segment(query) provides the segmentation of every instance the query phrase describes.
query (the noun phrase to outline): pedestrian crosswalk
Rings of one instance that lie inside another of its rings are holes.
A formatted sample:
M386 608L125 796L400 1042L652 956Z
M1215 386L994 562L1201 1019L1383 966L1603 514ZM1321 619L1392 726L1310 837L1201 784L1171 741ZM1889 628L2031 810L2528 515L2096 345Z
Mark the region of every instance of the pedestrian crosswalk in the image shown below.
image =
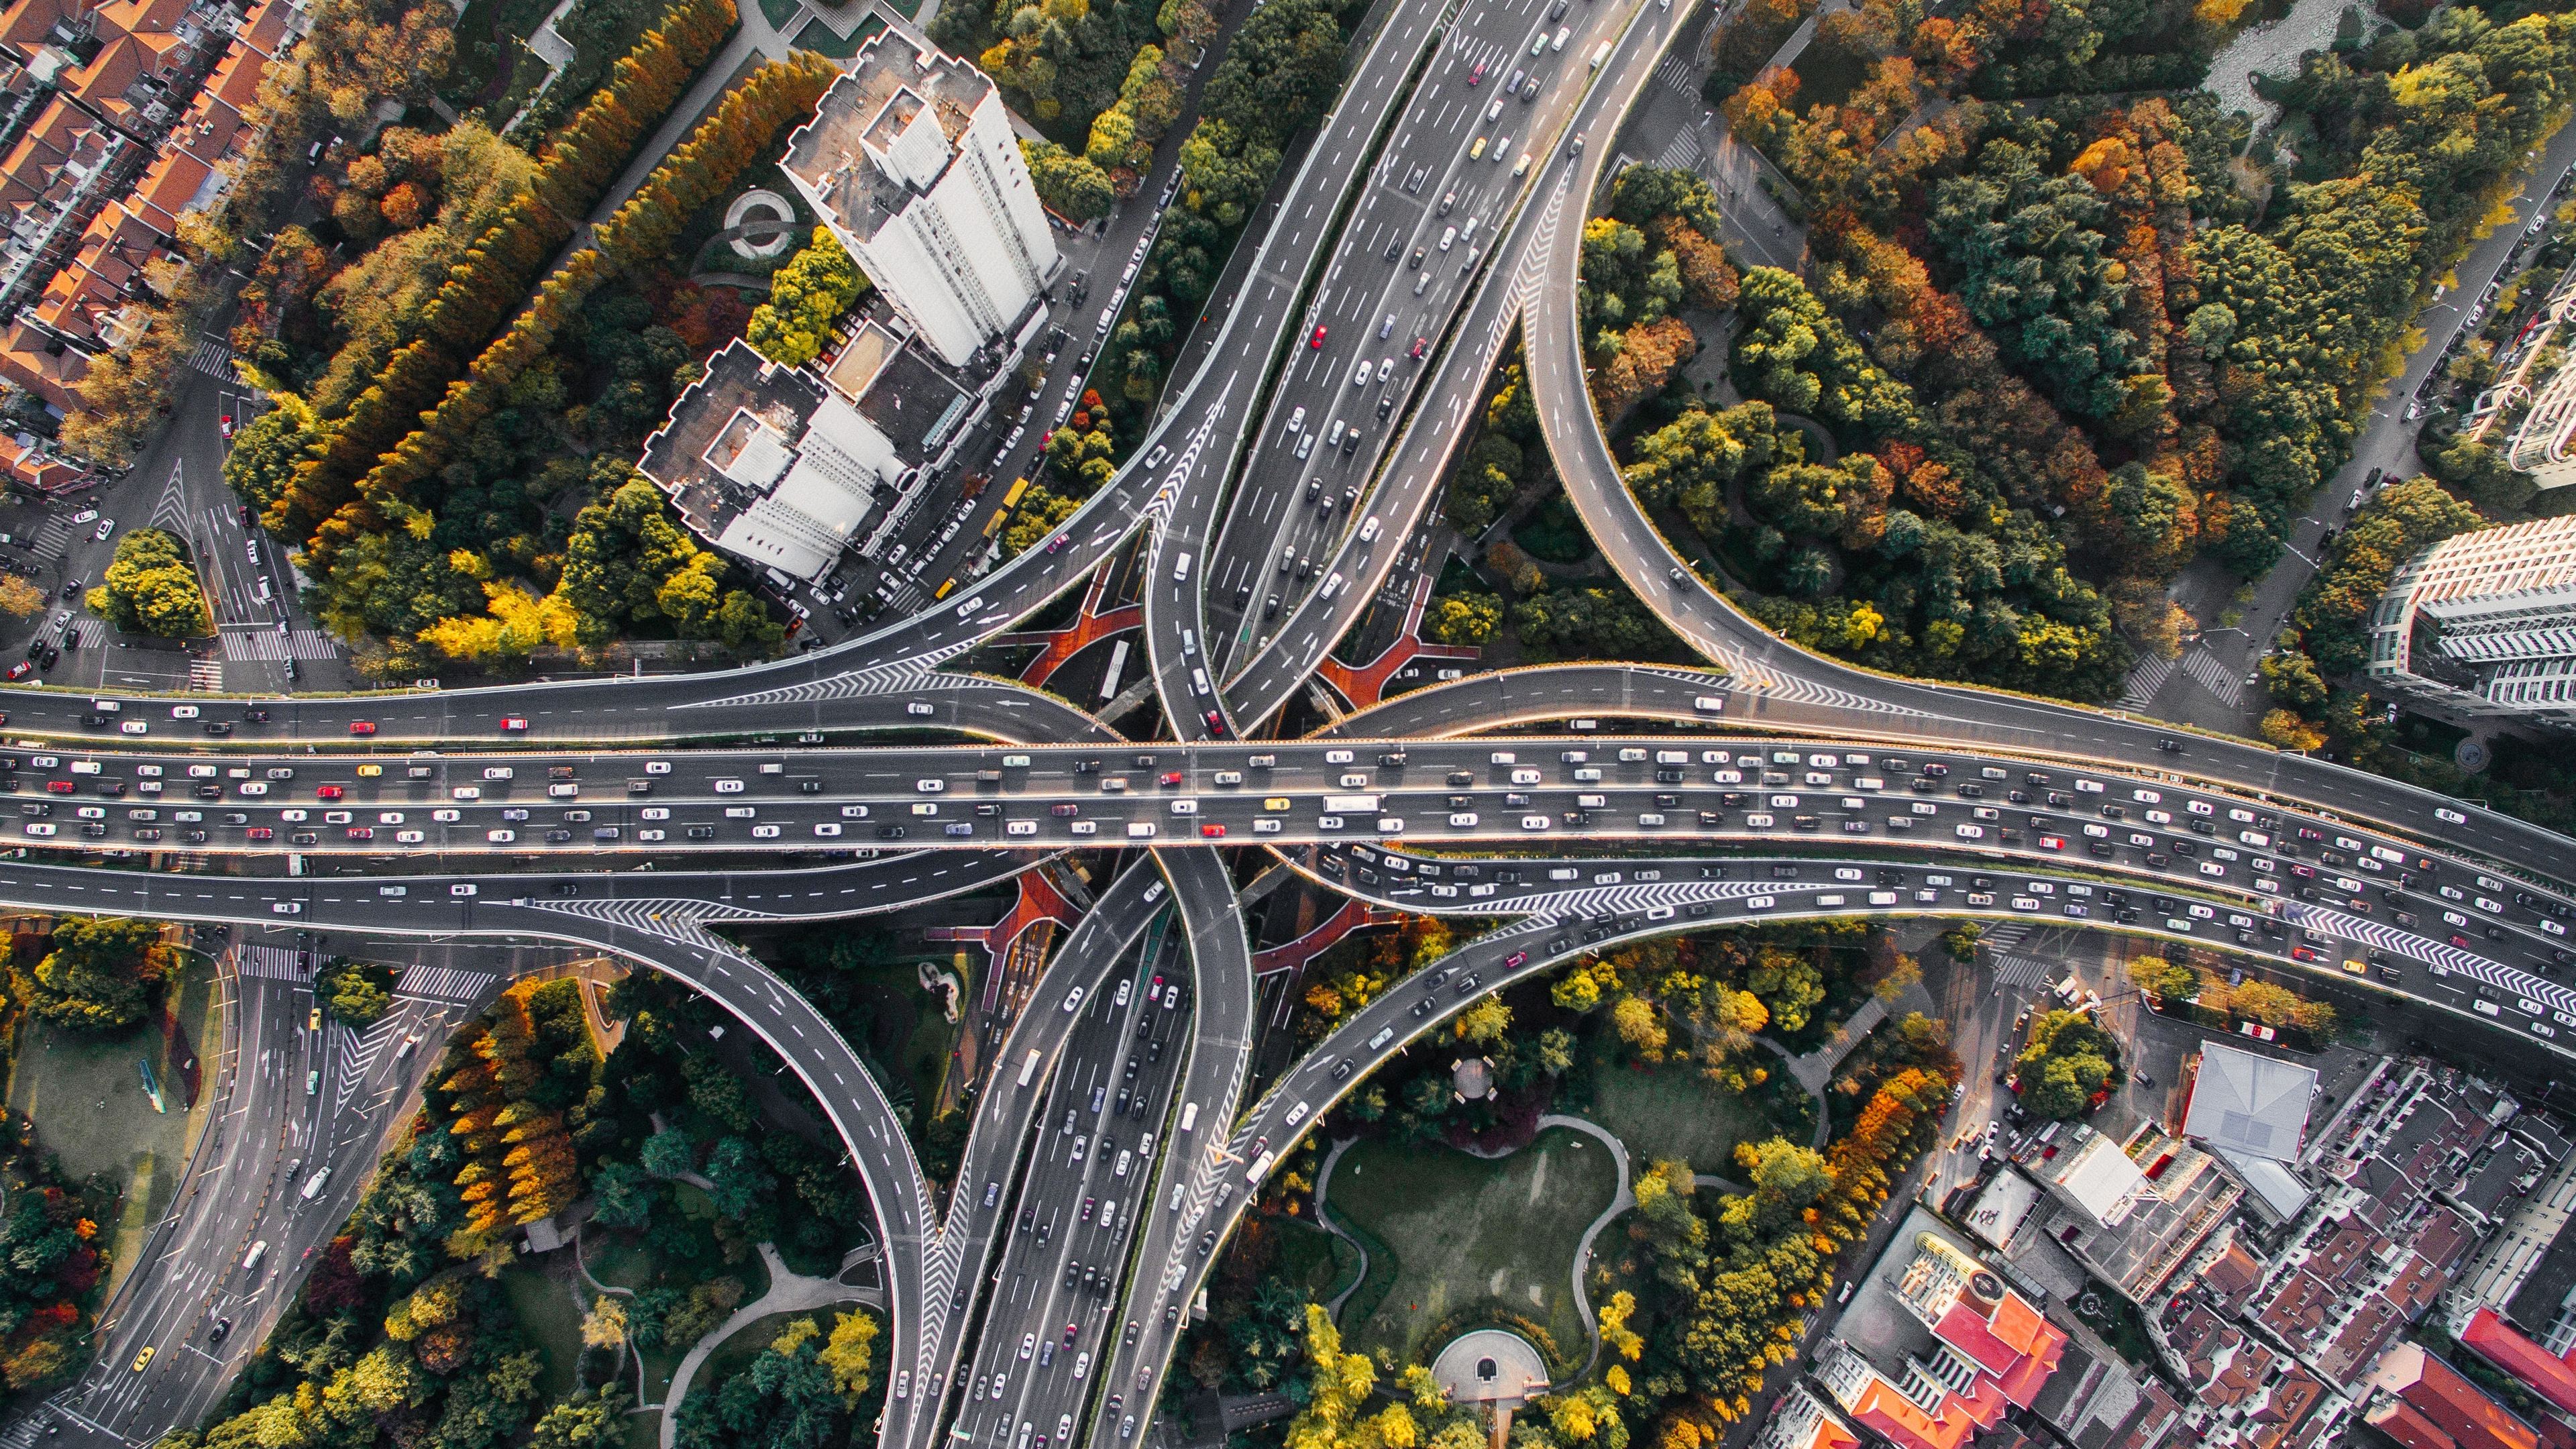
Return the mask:
M190 366L207 376L226 383L236 383L232 349L221 339L210 336L200 339L190 358Z
M65 552L71 535L71 526L64 515L56 514L47 517L35 532L32 552L39 557L57 557Z
M1993 964L1995 981L1998 986L2014 988L2031 988L2046 985L2054 976L2054 969L2046 963L2020 956L1995 954L1990 957Z
M1694 170L1700 158L1700 146L1696 133L1687 129L1678 132L1653 164L1665 169L1676 170Z
M328 659L337 657L338 647L328 634L318 629L295 629L286 635L265 628L253 631L228 631L220 635L225 659L246 661L296 659Z
M446 967L414 966L405 969L396 984L396 996L466 1004L476 1003L495 988L496 978L489 974Z
M2143 709L2151 704L2166 682L2174 666L2174 660L2151 655L2141 661L2129 674L2121 699L2122 708Z
M1687 98L1698 98L1701 94L1696 67L1685 54L1673 54L1668 56L1656 67L1655 80Z
M223 665L221 660L210 656L198 655L191 658L189 686L190 690L199 692L220 693L224 686Z
M2204 648L2194 650L2183 658L2182 667L2187 675L2207 689L2231 709L2239 707L2243 689L2243 681L2211 652Z
M278 947L252 945L243 947L236 953L236 968L239 975L249 978L301 982L306 979L300 963L302 953Z

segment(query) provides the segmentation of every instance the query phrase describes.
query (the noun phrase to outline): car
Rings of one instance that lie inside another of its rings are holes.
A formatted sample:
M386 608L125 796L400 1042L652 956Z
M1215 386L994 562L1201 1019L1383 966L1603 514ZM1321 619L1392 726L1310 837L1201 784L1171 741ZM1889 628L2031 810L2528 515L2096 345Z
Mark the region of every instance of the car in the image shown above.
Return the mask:
M34 671L36 666L32 661L22 660L13 664L7 672L7 680L14 682L25 678Z
M114 519L102 519L94 531L94 538L98 541L105 541L112 535L116 527Z
M1310 338L1310 349L1320 350L1325 341L1328 329L1326 325L1320 324L1314 328Z
M156 1346L147 1345L138 1354L132 1362L131 1371L138 1373L142 1372L152 1360L156 1351Z
M378 726L373 721L358 720L350 722L349 733L355 737L370 737L377 734Z
M126 720L121 723L119 727L122 734L130 736L140 736L148 733L148 723L141 720Z
M529 730L530 722L526 717L506 716L501 719L499 727L502 732L523 733Z
M343 799L345 795L344 787L332 784L326 784L319 787L316 792L317 798L327 801Z

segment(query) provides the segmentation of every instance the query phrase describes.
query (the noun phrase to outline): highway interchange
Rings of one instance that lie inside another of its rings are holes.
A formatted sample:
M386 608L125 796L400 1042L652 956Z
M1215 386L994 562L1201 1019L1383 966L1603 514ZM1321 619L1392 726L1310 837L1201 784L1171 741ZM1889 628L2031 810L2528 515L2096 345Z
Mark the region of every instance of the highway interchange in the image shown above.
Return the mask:
M825 650L730 673L380 695L233 700L0 691L0 788L16 806L0 902L333 935L544 944L664 970L710 996L778 1054L820 1104L869 1190L891 1311L885 1444L924 1448L943 1438L1013 1449L1131 1441L1149 1424L1190 1304L1267 1165L1385 1059L1483 994L1610 942L1699 925L1826 916L2052 919L2225 947L2402 993L2554 1051L2576 1044L2576 993L2561 985L2576 858L2562 836L2318 761L2069 705L1879 676L1794 651L1681 567L1624 488L1585 393L1573 315L1575 244L1629 108L1666 50L1703 16L1688 0L1390 3L1295 175L1209 350L1129 465L1050 540L926 611ZM1398 569L1516 321L1556 465L1613 567L1715 670L1597 664L1480 675L1399 697L1311 739L1255 739ZM953 1185L925 1181L896 1112L831 1022L713 927L876 914L990 886L1071 851L1134 851L1045 967L994 1059ZM59 1407L65 1432L135 1444L200 1415L288 1294L287 1261L256 1285L227 1274L256 1228L299 1255L344 1217L382 1123L331 1133L329 1193L259 1229L298 1123L295 1073L267 1059L224 1077L228 1114L159 1255L121 1300L101 1363ZM1504 920L1349 1020L1247 1107L1254 982L1232 865L1247 848L1329 888L1398 908ZM1129 740L1060 698L942 667L1079 584L1142 536L1150 677L1175 740ZM292 1014L290 981L238 975L236 1036ZM416 1088L412 1059L375 1055L363 1099L396 1106ZM136 868L167 850L207 856L217 870L177 876ZM451 1024L463 1007L405 1016L404 1035ZM209 1315L237 1320L221 1353L205 1352ZM148 1373L124 1367L147 1340L161 1349Z

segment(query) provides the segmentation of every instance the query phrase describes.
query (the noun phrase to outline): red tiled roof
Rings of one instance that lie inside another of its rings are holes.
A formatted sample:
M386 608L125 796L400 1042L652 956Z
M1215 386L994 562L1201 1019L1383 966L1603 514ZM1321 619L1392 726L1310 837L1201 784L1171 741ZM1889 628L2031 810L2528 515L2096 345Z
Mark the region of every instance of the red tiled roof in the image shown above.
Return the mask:
M0 39L24 47L41 44L58 20L78 14L80 7L72 0L23 0L0 17Z
M2407 1449L2458 1449L2457 1442L2436 1424L2402 1400L2390 1399L2372 1408L2365 1416L2365 1421Z
M1962 1299L1951 1306L1932 1330L1936 1337L1990 1373L2000 1375L2014 1367L2022 1357L2021 1353L1997 1337L1986 1318L1978 1314L1966 1299Z
M2372 1382L2410 1405L2443 1430L2463 1449L2539 1449L2539 1435L2475 1384L2415 1343L2401 1343L2384 1357Z
M2460 1334L2459 1342L2524 1383L2545 1400L2565 1412L2576 1413L2576 1369L2515 1329L2489 1307L2480 1307Z

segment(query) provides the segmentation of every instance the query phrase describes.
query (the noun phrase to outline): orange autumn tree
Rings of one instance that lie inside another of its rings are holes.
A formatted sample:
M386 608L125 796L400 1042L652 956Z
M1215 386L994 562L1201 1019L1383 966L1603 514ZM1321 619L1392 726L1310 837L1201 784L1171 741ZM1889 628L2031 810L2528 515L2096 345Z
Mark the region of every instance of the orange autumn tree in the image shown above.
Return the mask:
M599 1062L571 982L523 982L513 985L452 1050L466 1060L439 1085L452 1100L457 1114L449 1129L468 1157L454 1179L467 1212L467 1223L448 1244L452 1254L467 1258L484 1250L509 1226L539 1221L571 1203L582 1191L582 1177L571 1131L588 1111L587 1091L567 1102L568 1088L587 1088Z

